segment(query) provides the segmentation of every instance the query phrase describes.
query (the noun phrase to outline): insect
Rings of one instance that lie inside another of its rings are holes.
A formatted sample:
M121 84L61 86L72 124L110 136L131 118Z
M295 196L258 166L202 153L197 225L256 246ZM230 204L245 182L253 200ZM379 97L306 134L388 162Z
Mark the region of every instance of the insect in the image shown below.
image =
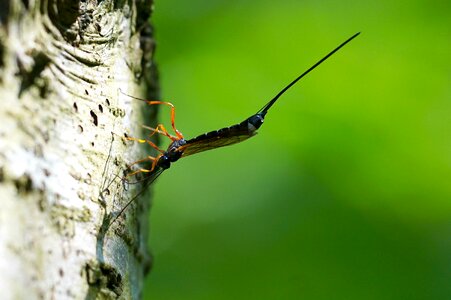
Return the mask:
M130 96L135 99L143 101L150 105L167 105L171 107L171 124L176 136L169 134L165 127L161 124L154 128L142 126L152 132L150 136L157 133L165 136L172 140L166 151L161 149L148 139L139 139L128 137L129 140L133 140L142 143L147 143L161 153L155 157L149 156L130 165L131 166L147 161L152 161L151 169L139 169L127 175L132 176L141 173L151 173L147 179L149 184L155 180L164 170L170 168L171 164L183 157L213 149L238 143L248 139L256 135L258 130L262 125L268 111L274 104L284 93L301 79L360 34L360 31L349 38L321 59L286 86L280 92L258 111L240 123L209 132L187 140L183 137L182 133L176 129L175 122L175 108L171 103L158 101L149 101ZM117 216L119 216L133 202L136 197L133 197L121 210Z

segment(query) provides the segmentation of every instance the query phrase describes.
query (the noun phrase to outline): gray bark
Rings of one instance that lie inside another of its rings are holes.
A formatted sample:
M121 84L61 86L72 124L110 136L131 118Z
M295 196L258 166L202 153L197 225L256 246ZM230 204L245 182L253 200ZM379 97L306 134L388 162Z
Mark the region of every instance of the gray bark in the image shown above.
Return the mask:
M152 62L153 46L152 31L148 21L152 5L150 0L111 1L31 0L8 0L0 3L0 202L0 291L2 299L136 299L140 297L143 278L152 263L146 248L148 203L141 198L108 228L112 216L143 187L138 184L126 186L121 179L128 164L145 156L140 146L124 139L124 133L135 137L142 123L153 125L154 112L143 122L143 104L119 93L119 89L135 96L146 98L156 96L155 69Z

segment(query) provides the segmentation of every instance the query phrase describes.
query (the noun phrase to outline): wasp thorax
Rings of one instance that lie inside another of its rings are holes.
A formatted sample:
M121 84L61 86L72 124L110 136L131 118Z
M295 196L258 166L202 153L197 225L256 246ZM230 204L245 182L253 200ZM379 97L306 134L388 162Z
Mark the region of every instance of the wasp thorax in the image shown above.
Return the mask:
M179 151L179 149L180 147L185 145L186 144L186 140L184 139L180 139L172 142L169 146L167 151L165 152L170 153Z
M165 157L168 161L170 163L174 162L181 158L182 154L183 154L183 150L181 150L181 146L185 145L186 143L187 142L183 139L179 139L181 140L177 140L170 144L167 151L166 151L162 157Z

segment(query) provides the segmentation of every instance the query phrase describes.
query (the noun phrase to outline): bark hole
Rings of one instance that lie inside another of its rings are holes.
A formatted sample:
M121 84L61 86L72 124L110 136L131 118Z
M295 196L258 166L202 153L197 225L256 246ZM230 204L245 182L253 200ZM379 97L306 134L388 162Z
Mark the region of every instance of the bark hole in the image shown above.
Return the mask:
M92 115L93 122L95 126L98 126L98 118L94 111L91 110L90 113L91 117Z

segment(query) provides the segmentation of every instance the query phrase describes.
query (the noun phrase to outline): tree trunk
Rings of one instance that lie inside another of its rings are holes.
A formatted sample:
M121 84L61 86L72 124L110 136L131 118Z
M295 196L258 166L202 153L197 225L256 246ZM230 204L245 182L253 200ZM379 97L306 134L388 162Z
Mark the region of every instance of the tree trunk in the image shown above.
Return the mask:
M8 0L0 3L0 198L0 290L2 299L77 299L116 298L139 299L144 275L150 269L151 261L146 248L148 203L141 198L109 227L113 215L142 188L139 184L126 186L122 178L127 165L145 155L136 144L124 139L124 134L135 136L142 123L152 125L156 112L148 111L145 122L141 102L133 100L118 91L145 98L156 98L156 74L152 61L154 45L148 20L151 10L151 0L110 1L40 0Z

